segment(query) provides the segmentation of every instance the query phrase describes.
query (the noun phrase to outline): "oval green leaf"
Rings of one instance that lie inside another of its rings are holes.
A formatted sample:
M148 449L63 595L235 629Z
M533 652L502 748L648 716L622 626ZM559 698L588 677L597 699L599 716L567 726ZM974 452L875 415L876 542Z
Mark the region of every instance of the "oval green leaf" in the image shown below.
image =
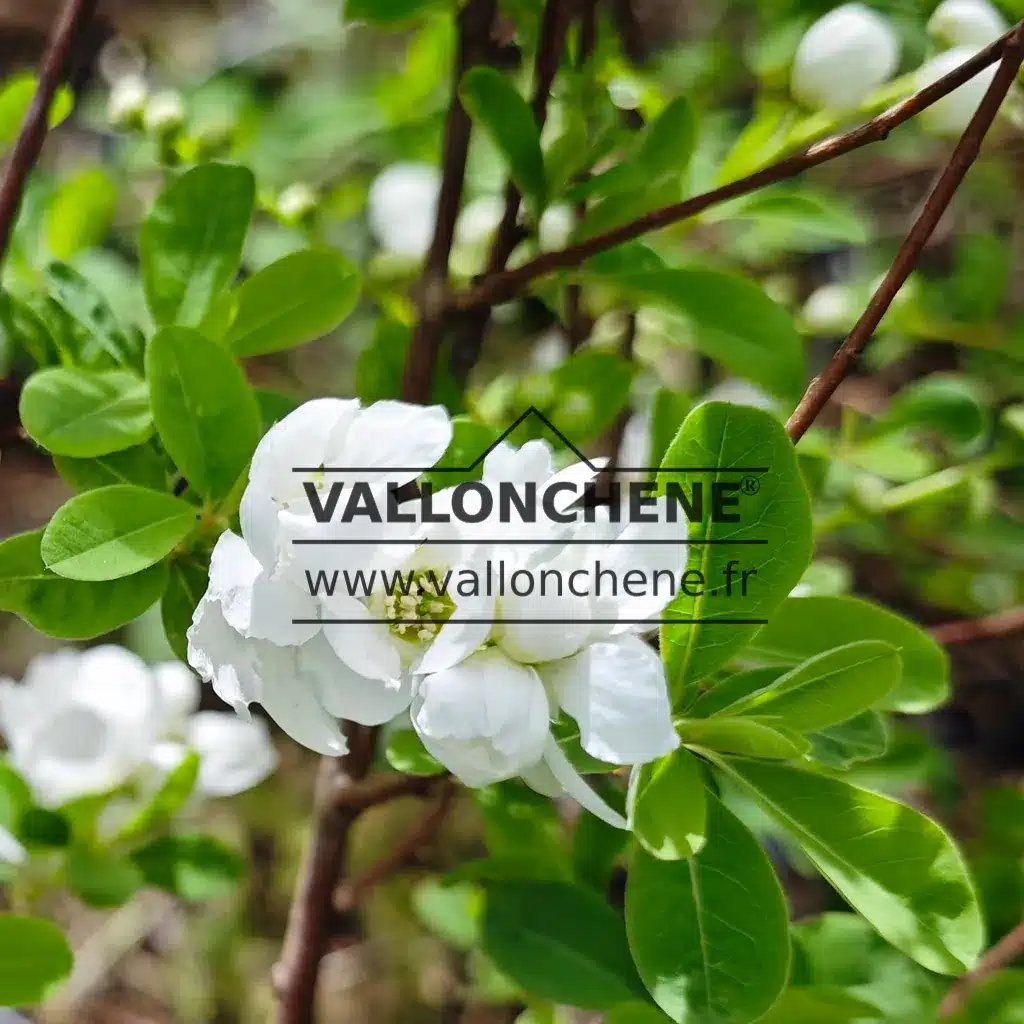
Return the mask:
M93 581L114 580L140 572L160 561L193 530L198 520L198 509L170 495L131 485L115 485L87 492L71 499L58 509L43 533L40 551L46 566L59 575L72 580Z
M0 1006L16 1007L40 1004L55 986L70 974L73 964L72 953L63 935L55 925L46 920L3 913L0 917Z
M706 790L699 761L689 750L682 747L666 757L634 767L631 775L627 804L630 830L650 856L665 860L679 860L694 855L704 846L706 835Z
M684 743L709 750L773 760L792 760L803 756L810 748L810 742L796 732L776 723L772 720L760 720L753 718L712 718L708 719L682 719L677 724L677 730Z

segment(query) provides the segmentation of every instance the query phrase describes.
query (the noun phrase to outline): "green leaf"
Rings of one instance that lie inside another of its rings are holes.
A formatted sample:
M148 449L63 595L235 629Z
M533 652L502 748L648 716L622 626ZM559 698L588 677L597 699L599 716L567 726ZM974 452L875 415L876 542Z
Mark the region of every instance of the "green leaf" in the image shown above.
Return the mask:
M133 854L132 859L148 884L165 890L187 901L198 901L214 899L230 894L244 875L245 865L241 857L213 837L204 835L178 835L159 838Z
M933 430L959 444L970 444L982 438L991 428L992 419L989 400L979 382L972 378L956 374L937 373L908 383L894 396L886 413L875 423L874 432L882 433L909 428Z
M902 676L899 684L882 703L884 707L910 714L925 713L948 700L950 686L948 659L944 649L924 631L909 621L869 601L852 597L809 596L789 599L782 603L769 622L754 638L745 655L767 664L793 665L824 651L849 643L869 638L886 642L898 649L902 663Z
M14 142L21 129L36 91L38 83L36 75L30 72L21 72L7 78L0 89L0 147L5 148ZM48 125L51 129L62 122L71 112L74 102L74 94L68 86L60 85L49 110Z
M260 412L255 396L239 366L227 350L192 328L169 327L158 330L147 345L145 366L150 386L154 421L163 445L192 488L205 499L219 500L229 493L247 465L260 438Z
M765 688L775 681L781 673L780 668L764 667L742 671L715 681L703 689L689 710L690 716L696 718L710 717L725 712L740 700Z
M197 523L198 512L192 505L170 495L131 485L115 485L87 492L72 498L57 511L43 532L41 554L48 568L68 579L88 581L113 580L139 572L160 561L191 532Z
M627 805L630 831L651 856L664 860L680 860L698 853L706 842L706 790L700 762L689 750L681 748L666 757L634 767L631 774Z
M70 890L87 905L100 908L111 908L123 905L143 886L142 872L128 858L82 848L75 848L68 855L64 868L66 882Z
M446 771L445 767L428 752L416 732L410 729L396 730L389 738L385 753L388 762L397 772L424 777L430 777L442 774Z
M80 459L54 455L54 466L61 477L77 491L81 492L120 483L132 484L157 490L166 489L168 482L168 468L164 459L151 444L139 445L93 459Z
M545 169L539 129L529 106L507 77L490 67L479 66L470 69L463 77L460 87L460 98L474 121L482 127L505 159L510 177L523 195L532 199L539 205L543 205L546 191Z
M721 665L759 630L757 624L735 625L715 620L766 619L793 589L811 560L812 549L810 504L792 445L778 419L761 410L711 401L698 406L687 418L665 457L662 467L719 467L714 473L660 472L658 479L661 487L676 481L688 495L693 484L701 481L706 493L717 483L737 487L729 494L739 502L729 514L739 515L739 522L712 522L712 508L705 507L702 522L690 524L690 540L718 542L690 544L687 571L697 571L704 582L697 596L688 596L682 587L662 617L707 620L696 624L662 625L662 652L674 698L690 702L696 694L696 683ZM739 575L726 575L730 563L749 573L745 597ZM729 467L765 469L762 474L739 473ZM765 541L757 545L739 546L734 541Z
M44 1001L56 985L66 979L72 970L73 956L66 940L58 928L47 920L0 913L0 1006L14 1007L35 1005Z
M458 950L467 951L479 945L481 920L484 903L484 893L478 885L465 882L446 885L434 878L427 877L416 886L412 893L412 906L418 918L432 932L440 937L448 944Z
M795 986L787 989L766 1016L759 1018L758 1024L866 1024L870 1021L879 1021L883 1019L879 1010L871 1004L837 987L823 986L799 987Z
M614 877L617 860L625 849L630 838L629 832L606 822L585 809L578 817L573 831L571 855L574 878L603 895L607 894ZM626 810L624 793L609 776L591 776L590 782L600 797L616 812L625 815Z
M955 267L951 276L943 282L944 292L954 315L977 323L990 321L997 315L1007 293L1014 265L1012 250L999 234L962 234L956 241Z
M833 778L811 774L792 767L731 759L719 762L726 773L747 788L779 826L791 834L814 865L837 890L892 945L928 969L943 974L958 974L974 965L985 944L984 929L974 888L960 852L940 826L915 810L893 800Z
M254 205L255 187L253 174L244 167L218 163L204 163L189 169L163 190L146 219L140 231L140 253L147 304L157 324L199 325L222 289L229 285L237 272Z
M479 479L482 474L482 462L469 472L454 472L477 463L480 456L489 449L500 435L495 428L478 422L467 416L452 417L452 441L431 472L424 474L424 480L431 482L436 490L442 490L465 481Z
M48 635L73 640L89 639L109 633L137 618L158 600L167 582L167 571L165 565L157 565L133 576L102 583L73 581L56 575L45 567L40 550L43 530L13 536L0 543L0 610L16 613L39 631Z
M803 756L810 748L810 743L797 732L775 723L774 719L738 718L712 718L708 719L682 719L677 724L677 730L684 743L713 751L774 760L791 760Z
M354 309L360 293L360 278L357 270L345 256L332 250L306 250L289 254L248 278L237 290L237 312L225 342L241 358L284 350L319 338L338 326Z
M828 766L844 770L858 762L880 757L886 752L888 744L888 730L884 716L876 711L867 711L847 721L809 735L812 745L812 756Z
M189 751L185 756L166 777L152 798L130 819L117 831L111 842L122 843L136 840L169 823L176 812L182 808L194 790L200 768L200 756L194 751Z
M147 384L133 373L123 370L95 372L66 368L50 368L31 375L21 394L19 412L23 426L32 439L52 453L79 458L94 458L135 446L148 439L153 430Z
M876 704L898 684L901 670L900 654L892 645L876 640L862 640L813 656L773 682L768 688L742 699L728 709L728 714L754 714L780 720L783 725L801 732L821 730L845 721Z
M117 187L107 171L99 167L92 167L75 174L61 184L50 199L45 216L45 234L50 251L57 259L66 260L83 250L100 244L107 237L116 207Z
M175 655L183 661L187 661L187 642L186 633L191 624L195 610L208 585L208 565L177 559L170 563L168 584L161 600L161 619L168 642Z
M54 301L86 332L86 339L75 361L84 366L94 366L105 354L115 365L136 368L138 363L137 346L119 323L107 300L94 284L65 263L54 262L45 267L44 276Z
M658 860L637 848L628 876L626 892L626 921L631 951L641 975L655 1001L673 1021L752 1021L768 1010L786 985L790 955L787 908L784 895L767 856L753 835L714 797L709 795L707 843L697 855L683 861Z
M680 96L670 101L657 117L647 125L642 135L639 147L631 163L651 182L670 175L680 176L686 172L698 138L698 127L696 113L687 97Z
M982 979L966 993L967 998L962 1008L946 1018L952 1024L1019 1024L1024 1018L1024 969L1003 969L986 978Z
M793 232L807 234L831 241L853 245L864 245L871 239L866 227L864 215L833 198L804 190L776 189L761 191L722 205L703 215L702 219L711 222L732 219L752 221L777 225Z
M42 848L59 849L67 846L71 838L71 827L67 818L59 812L40 807L29 807L22 814L17 825L17 837L28 846Z
M532 881L488 883L482 934L482 949L502 972L533 995L586 1009L605 1009L643 994L643 987L632 964L622 919L601 898L588 889L557 882Z
M25 811L33 805L32 793L28 785L15 769L0 759L0 826L11 832L15 831L18 823Z
M803 391L806 375L803 341L789 313L767 296L760 286L748 279L718 271L687 268L669 268L663 270L617 275L612 283L639 303L658 306L681 316L692 325L692 345L734 374L749 380L782 399L795 400Z
M385 25L404 22L421 14L438 5L439 0L345 0L343 11L345 19L351 21L367 21L372 23Z
M662 1024L671 1019L667 1017L659 1010L648 1003L636 1002L622 1003L607 1013L604 1018L604 1024Z

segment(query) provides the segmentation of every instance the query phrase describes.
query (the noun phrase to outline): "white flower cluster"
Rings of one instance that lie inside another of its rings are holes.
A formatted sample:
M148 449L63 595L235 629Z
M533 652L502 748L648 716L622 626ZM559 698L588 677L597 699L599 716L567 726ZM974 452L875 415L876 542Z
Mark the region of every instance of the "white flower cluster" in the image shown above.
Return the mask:
M81 650L68 649L38 656L28 665L22 682L0 677L0 727L7 744L6 760L24 778L39 806L54 808L81 797L110 792L134 778L143 778L152 786L179 764L190 749L200 754L197 794L214 797L235 795L262 782L276 768L276 756L263 721L245 722L225 712L197 711L201 687L190 669L176 661L149 666L132 652L112 644ZM0 860L21 861L25 856L16 839L0 829Z
M790 85L794 98L811 109L845 112L857 109L871 93L890 79L899 66L900 40L889 20L863 3L855 2L838 6L817 20L801 38L793 62ZM928 22L928 32L944 50L915 71L914 88L918 91L955 69L1008 30L1002 15L986 0L942 0ZM941 136L957 136L963 132L997 70L994 64L922 112L921 123L925 129Z
M358 401L327 398L308 402L267 432L254 456L240 510L242 537L225 532L213 552L209 585L189 629L189 662L242 716L257 701L297 742L327 755L347 750L338 719L376 726L406 712L427 749L467 785L480 786L519 775L546 794L567 792L608 821L624 825L579 776L552 735L551 723L563 710L577 722L584 751L606 762L628 766L658 757L677 747L661 658L635 635L636 623L660 614L668 596L487 596L437 587L446 574L492 565L567 572L598 559L609 570L658 566L680 572L685 564L684 525L613 522L607 511L593 522L502 523L492 514L482 522L436 521L410 514L411 522L317 521L310 492L326 507L332 487L368 487L378 506L440 458L450 444L453 429L445 409L384 401L363 408ZM596 472L584 462L556 471L549 446L536 440L516 450L502 443L485 458L482 485L533 484L540 490L564 483L582 487ZM310 585L329 557L332 568L350 573L396 571L418 582L412 592L395 594L378 585L362 595L336 589L331 596ZM452 487L432 496L435 511L451 507ZM294 472L299 467L359 467L359 472Z

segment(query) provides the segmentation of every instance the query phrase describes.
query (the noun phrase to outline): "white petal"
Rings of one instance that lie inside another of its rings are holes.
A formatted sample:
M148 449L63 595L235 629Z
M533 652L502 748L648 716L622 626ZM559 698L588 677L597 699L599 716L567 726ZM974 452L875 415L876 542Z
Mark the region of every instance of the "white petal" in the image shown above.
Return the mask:
M544 753L544 760L553 775L568 795L574 799L584 808L613 827L626 830L628 826L626 819L607 804L586 782L576 770L558 745L552 735L548 740Z
M322 628L325 636L339 658L358 674L370 678L393 680L401 676L402 666L397 639L392 636L387 625L375 619L365 605L353 597L337 596L325 602L325 618L348 620L340 623L325 622Z
M623 765L647 762L678 748L679 740L672 725L671 710L663 667L659 655L635 636L624 636L613 641L595 643L573 658L543 666L541 670L544 679L552 687L565 711L578 722L583 749L592 756L606 762Z
M155 681L160 692L167 725L172 727L177 723L182 722L198 708L201 694L200 683L188 666L178 661L168 661L154 665L152 669Z
M210 711L197 713L189 720L188 743L200 756L200 768L196 788L205 795L219 797L235 795L256 786L273 772L278 761L265 721L257 717L247 721L228 713Z
M19 865L25 863L28 858L27 851L11 832L0 826L0 862L4 862Z
M997 65L991 65L929 107L923 110L919 116L922 127L937 135L948 137L958 136L964 131L977 109L996 73ZM915 90L922 89L949 73L971 58L976 51L972 46L961 46L938 54L917 70L915 77Z
M253 586L263 570L243 539L230 531L225 531L219 538L212 552L207 597L220 603L225 620L239 633L246 635L249 629L252 612L252 594Z
M200 600L194 613L192 623L187 632L187 661L203 680L212 684L216 693L240 714L246 715L248 704L261 700L261 682L257 666L257 653L261 642L244 637L226 621L221 603L207 595Z
M264 639L280 646L298 645L316 635L321 629L318 619L320 606L319 601L301 588L286 580L273 580L268 572L263 571L252 586L249 626L246 635L259 639Z
M1004 34L1008 27L1001 14L986 0L944 0L934 11L927 24L928 33L948 45L959 46L969 46L977 50L983 48Z
M444 624L433 642L415 667L417 674L424 674L442 671L457 664L483 646L492 631L495 614L495 604L493 598L482 595L476 597L460 598L453 616L455 621Z
M138 743L146 743L159 729L162 719L162 699L154 674L141 658L124 648L109 644L88 649L81 657L73 691L73 701L92 710L103 720L116 724L119 729L134 735Z
M496 649L490 648L476 654L451 669L419 679L411 710L412 723L429 751L467 785L476 787L516 776L540 759L549 730L549 707L544 687L535 671L510 661Z
M383 250L418 260L425 255L432 239L438 199L440 192L440 174L433 165L413 162L398 162L385 169L372 183L367 198L369 227Z
M293 671L280 673L261 661L261 669L265 672L260 703L281 729L298 743L324 755L340 756L347 751L347 743L335 718L322 706L312 680Z
M508 592L498 603L497 624L494 631L496 642L512 659L528 664L537 664L567 657L581 650L591 639L595 630L590 602L584 597L572 596L566 588L560 598L557 594L553 587L543 597L539 594L525 597L518 597ZM541 585L541 573L535 570L532 574L535 588L539 590Z
M530 440L517 449L504 442L500 443L489 453L484 462L483 479L489 486L495 487L500 483L521 484L531 482L541 485L555 473L551 447L543 440Z

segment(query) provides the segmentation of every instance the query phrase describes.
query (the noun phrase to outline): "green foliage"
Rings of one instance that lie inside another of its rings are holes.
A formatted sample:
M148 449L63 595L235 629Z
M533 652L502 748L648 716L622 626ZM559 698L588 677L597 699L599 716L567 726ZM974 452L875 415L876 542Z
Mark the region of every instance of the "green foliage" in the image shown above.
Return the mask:
M667 756L634 768L631 775L628 805L630 831L648 854L661 860L680 860L700 852L706 841L707 796L699 760L684 747Z
M133 853L131 858L147 884L162 889L187 901L203 901L230 895L244 874L244 862L238 854L211 836L195 834L167 836L157 839Z
M70 974L73 962L71 950L59 929L49 921L4 913L0 917L0 1002L7 1006L26 1006L40 1003L53 988Z

